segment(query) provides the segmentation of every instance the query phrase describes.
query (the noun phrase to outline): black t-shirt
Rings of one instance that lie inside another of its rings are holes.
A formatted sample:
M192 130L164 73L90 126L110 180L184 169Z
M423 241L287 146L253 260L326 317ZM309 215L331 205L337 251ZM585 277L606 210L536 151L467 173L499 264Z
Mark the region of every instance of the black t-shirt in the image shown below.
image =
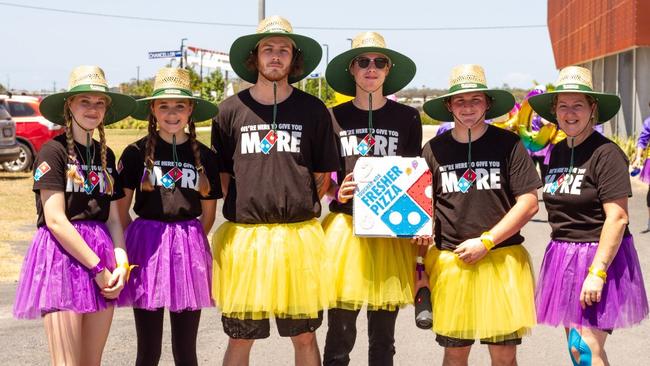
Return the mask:
M419 156L421 151L422 135L422 126L418 111L413 108L388 99L386 104L378 110L373 110L373 143L370 147L365 139L368 134L368 111L357 108L352 101L334 107L333 112L335 117L334 126L340 157L341 170L336 173L339 186L346 175L353 171L355 165L360 156L399 156L412 157ZM352 215L353 207L352 200L342 204L335 200L330 203L330 211Z
M150 192L144 192L139 189L145 166L144 162L146 150L146 144L147 136L128 146L122 154L118 167L120 178L124 187L135 191L135 198L134 211L140 218L169 222L187 220L195 218L202 214L201 199L209 200L222 198L216 154L203 144L197 141L203 166L211 187L208 196L204 197L198 192L198 185L199 175L195 167L195 161L190 140L176 146L178 166L174 164L173 153L173 146L156 135L153 174L148 177L155 181L154 190Z
M467 169L468 143L460 143L454 139L450 130L430 140L423 149L423 156L432 170L435 206L435 242L438 249L453 250L465 240L477 237L497 224L516 203L516 197L541 187L541 181L530 158L517 135L494 126L488 126L487 131L477 140L472 142L471 146L473 174L466 174ZM499 247L521 244L524 238L518 232L499 244ZM474 181L470 186L463 183L468 181Z
M338 159L330 115L323 103L315 97L294 88L290 96L277 105L277 130L274 136L271 130L273 106L260 104L252 98L248 89L223 101L220 106L220 114L213 120L212 133L212 145L216 149L222 171L232 174L223 210L224 217L231 221L250 224L265 223L286 223L303 221L319 216L321 209L313 173L335 171L339 168Z
M83 176L88 184L80 185L74 183L72 179L67 177L67 168L72 165L68 158L66 138L64 133L45 143L38 154L34 166L34 182L33 189L35 196L38 219L37 220L37 228L46 225L40 194L41 189L60 192L64 192L65 200L65 214L70 221L93 220L105 222L109 218L110 201L124 197L115 166L115 157L111 149L107 147L107 169L114 182L114 190L113 195L104 194L106 187L102 170L101 157L101 144L93 139L93 144L90 148L92 164L89 169L85 161L86 157L86 146L75 142L75 151Z
M571 150L566 139L556 145L551 153L548 173L544 180L543 198L546 206L552 231L551 236L554 240L580 242L595 242L599 240L605 217L603 203L617 199L628 197L632 195L628 169L628 160L624 153L616 144L599 133L593 133L583 142L574 148L573 175L567 175L570 163ZM624 233L629 234L627 226Z

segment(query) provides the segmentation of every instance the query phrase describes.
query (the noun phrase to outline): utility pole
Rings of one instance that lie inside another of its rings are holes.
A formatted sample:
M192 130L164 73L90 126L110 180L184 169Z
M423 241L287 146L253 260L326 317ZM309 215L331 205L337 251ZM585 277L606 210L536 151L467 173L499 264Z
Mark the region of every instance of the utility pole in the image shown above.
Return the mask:
M261 22L265 17L265 0L258 0L258 21Z
M187 39L188 38L182 38L181 43L180 49L181 53L180 62L180 66L178 67L183 68L184 66L184 44Z
M353 39L349 38L346 38L346 40L350 41L350 48L352 48L353 44Z
M140 66L138 66L136 67L137 71L137 74L136 81L138 87L140 84Z
M56 81L53 81L53 93L56 93Z

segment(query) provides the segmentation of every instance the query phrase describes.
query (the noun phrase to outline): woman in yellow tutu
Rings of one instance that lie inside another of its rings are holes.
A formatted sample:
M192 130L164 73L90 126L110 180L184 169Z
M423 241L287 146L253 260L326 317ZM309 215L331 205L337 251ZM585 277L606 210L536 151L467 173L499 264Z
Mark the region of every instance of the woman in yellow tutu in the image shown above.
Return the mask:
M326 253L326 275L332 287L328 315L328 328L324 356L324 365L347 365L350 361L349 354L353 348L356 337L356 320L361 308L367 304L369 339L369 365L392 364L394 349L394 329L399 308L413 302L413 270L415 263L416 248L410 244L408 239L391 238L363 238L354 236L352 228L352 198L356 185L351 172L360 156L419 156L422 137L422 129L419 114L415 109L390 100L384 97L398 91L409 83L415 74L415 64L407 57L386 47L382 36L374 31L357 35L353 40L352 48L334 58L327 67L326 76L328 82L336 92L355 97L350 101L337 106L332 109L334 128L339 146L341 169L337 175L337 181L331 184L330 193L334 200L330 204L330 213L324 222Z
M438 343L445 348L443 365L466 365L471 347L476 338L489 346L492 364L516 365L516 346L521 343L521 338L535 323L534 286L529 255L522 245L524 239L518 232L538 210L537 191L542 183L518 135L484 123L485 118L491 119L507 113L514 106L514 97L505 91L488 88L482 67L475 65L459 65L452 70L449 93L424 103L424 111L435 120L454 120L454 128L434 138L425 145L422 153L432 171L435 215L435 246L431 247L425 260L425 266L430 279L433 307L433 329Z
M291 337L297 365L320 365L320 356L314 331L322 324L322 311L326 303L326 293L321 274L324 249L322 227L316 218L320 215L320 198L326 191L330 173L338 169L338 159L329 112L320 100L291 86L309 74L319 64L322 53L320 45L311 38L294 34L288 20L275 16L262 20L256 33L238 38L230 49L230 63L240 77L255 85L221 102L220 111L212 126L212 145L216 147L220 161L225 199L223 213L228 221L219 227L213 239L213 296L222 313L223 329L230 338L223 363L227 365L247 364L254 340L269 337L269 317L275 317L280 336Z

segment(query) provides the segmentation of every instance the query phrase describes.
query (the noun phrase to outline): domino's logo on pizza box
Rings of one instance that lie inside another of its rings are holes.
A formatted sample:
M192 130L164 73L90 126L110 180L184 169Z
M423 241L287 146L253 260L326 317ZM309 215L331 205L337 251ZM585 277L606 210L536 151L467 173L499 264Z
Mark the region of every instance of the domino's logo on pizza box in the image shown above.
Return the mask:
M432 176L424 159L393 156L385 157L359 157L354 169L354 179L357 183L357 189L354 196L353 213L354 233L358 236L387 237L411 237L417 235L433 235L433 225Z

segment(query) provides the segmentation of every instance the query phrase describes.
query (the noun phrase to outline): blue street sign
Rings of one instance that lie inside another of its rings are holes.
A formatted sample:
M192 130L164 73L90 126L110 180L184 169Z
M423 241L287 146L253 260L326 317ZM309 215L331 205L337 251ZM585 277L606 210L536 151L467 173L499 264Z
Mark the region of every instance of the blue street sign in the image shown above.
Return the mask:
M164 58L170 58L181 57L183 53L179 50L173 50L171 51L164 51L150 52L148 53L149 57L149 59Z

